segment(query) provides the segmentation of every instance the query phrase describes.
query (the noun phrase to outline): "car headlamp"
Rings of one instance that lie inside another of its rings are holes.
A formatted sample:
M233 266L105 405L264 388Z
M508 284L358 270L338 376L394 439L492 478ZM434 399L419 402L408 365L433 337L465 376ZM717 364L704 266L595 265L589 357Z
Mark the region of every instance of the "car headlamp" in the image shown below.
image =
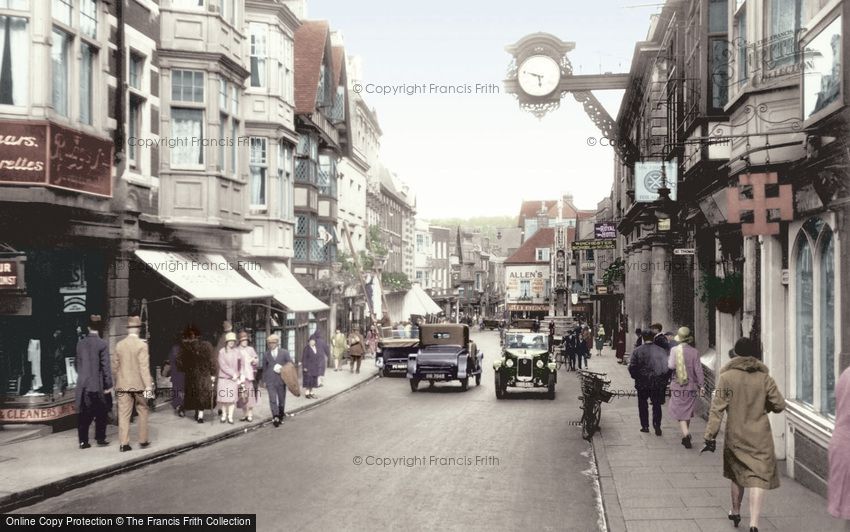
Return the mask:
M542 369L544 366L544 364L542 360L538 360L536 363L536 367L540 369Z
M505 363L506 367L511 368L514 366L514 363L512 359L507 359Z

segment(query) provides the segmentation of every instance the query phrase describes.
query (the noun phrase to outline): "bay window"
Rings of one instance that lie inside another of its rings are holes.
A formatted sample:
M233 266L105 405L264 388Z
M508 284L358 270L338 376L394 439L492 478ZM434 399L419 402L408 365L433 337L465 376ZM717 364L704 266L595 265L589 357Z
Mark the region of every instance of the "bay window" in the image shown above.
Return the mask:
M54 29L52 35L51 59L52 63L52 104L55 111L64 116L69 116L68 103L69 81L69 37L65 32Z
M740 87L744 86L747 82L748 76L748 53L747 30L746 3L742 2L740 7L734 18L736 56L735 67L736 71L734 79Z
M53 109L57 114L70 118L77 119L84 124L94 125L94 107L99 45L97 38L98 24L97 20L98 8L97 0L82 0L75 2L68 0L52 0L52 14L54 22L51 37L51 101ZM76 108L72 108L70 95L72 86L79 89L79 100ZM73 61L76 57L80 57L79 62Z
M281 219L288 220L293 218L293 150L291 145L281 140L278 147L278 159L277 163L279 194L279 215Z
M92 124L93 77L96 53L89 45L83 44L80 62L79 76L80 96L80 121L86 124Z
M766 68L772 69L795 64L798 59L797 37L802 24L802 0L768 0L766 4L768 29L767 33L768 41L764 55L764 64Z

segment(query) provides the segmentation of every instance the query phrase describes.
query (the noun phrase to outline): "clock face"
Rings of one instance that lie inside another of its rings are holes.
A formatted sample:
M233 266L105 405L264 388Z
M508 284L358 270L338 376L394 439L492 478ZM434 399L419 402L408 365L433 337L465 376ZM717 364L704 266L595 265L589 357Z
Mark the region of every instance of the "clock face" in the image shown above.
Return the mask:
M547 95L553 92L558 86L560 79L560 68L557 62L549 56L541 55L536 55L528 58L521 64L517 72L517 78L521 89L528 95L538 97Z

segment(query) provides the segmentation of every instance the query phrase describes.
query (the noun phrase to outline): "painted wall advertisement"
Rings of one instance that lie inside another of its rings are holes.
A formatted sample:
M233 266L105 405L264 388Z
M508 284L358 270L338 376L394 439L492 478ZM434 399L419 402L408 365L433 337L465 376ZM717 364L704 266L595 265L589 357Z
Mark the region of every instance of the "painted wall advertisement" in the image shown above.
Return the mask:
M548 265L525 265L521 266L510 266L506 267L506 298L509 302L542 300L545 294L546 281L549 277L550 273Z
M48 186L107 197L112 196L112 169L113 145L111 141L85 134L51 123L1 121L0 126L0 183L11 184Z

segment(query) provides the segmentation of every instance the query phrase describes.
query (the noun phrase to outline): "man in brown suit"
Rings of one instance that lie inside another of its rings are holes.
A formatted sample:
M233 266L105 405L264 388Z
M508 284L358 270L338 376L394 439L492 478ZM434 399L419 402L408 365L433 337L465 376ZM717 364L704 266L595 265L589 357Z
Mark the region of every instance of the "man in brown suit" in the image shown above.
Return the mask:
M128 336L119 342L111 357L111 362L118 399L119 432L120 448L121 452L132 450L129 444L129 424L134 405L138 413L139 421L139 437L140 445L143 449L149 445L148 436L148 410L147 399L153 395L153 383L149 367L149 356L147 344L138 337L142 322L138 316L129 316L127 330Z

